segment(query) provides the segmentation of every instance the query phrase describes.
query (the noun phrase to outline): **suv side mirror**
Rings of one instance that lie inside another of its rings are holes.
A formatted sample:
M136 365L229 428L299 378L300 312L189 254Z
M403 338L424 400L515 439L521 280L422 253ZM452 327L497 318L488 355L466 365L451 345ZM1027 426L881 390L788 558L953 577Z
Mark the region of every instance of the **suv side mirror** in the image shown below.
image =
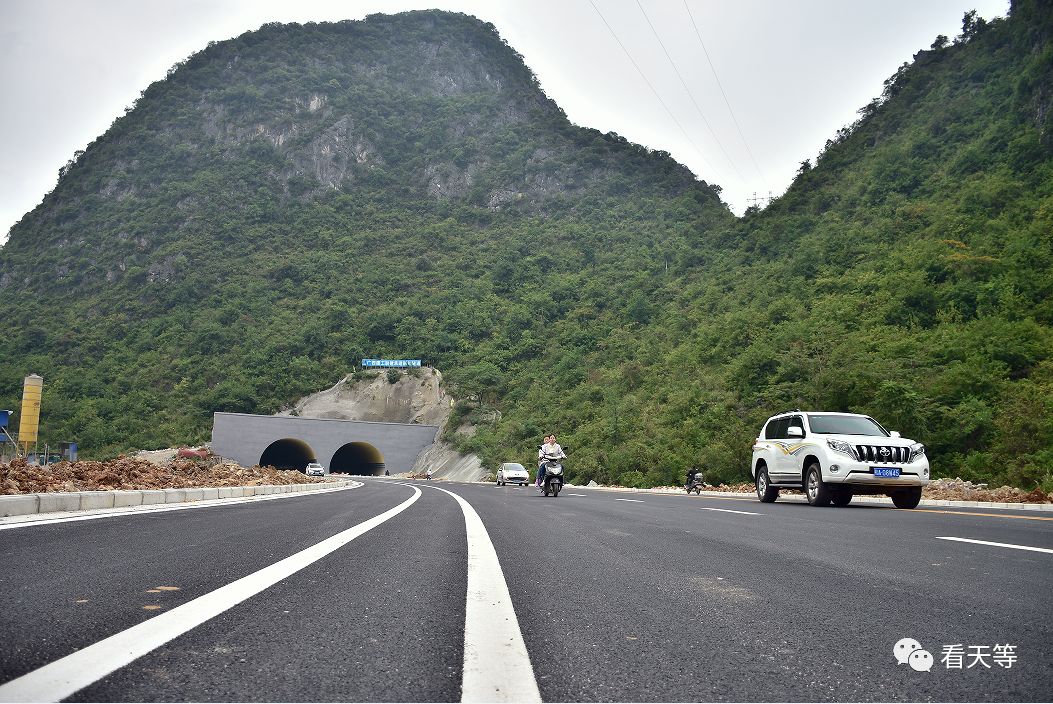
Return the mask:
M894 431L890 431L890 436L894 438L900 438L901 436L900 431L896 431L892 430Z
M795 426L788 428L786 437L795 438L804 438L804 432L802 428Z

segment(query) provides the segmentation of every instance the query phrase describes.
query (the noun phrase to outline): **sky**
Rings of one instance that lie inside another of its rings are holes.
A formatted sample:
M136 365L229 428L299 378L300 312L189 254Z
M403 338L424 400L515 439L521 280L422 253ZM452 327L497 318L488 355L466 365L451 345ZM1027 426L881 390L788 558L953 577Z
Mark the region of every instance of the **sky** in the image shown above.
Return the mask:
M0 243L10 228L55 186L59 169L78 151L104 132L152 81L163 79L169 68L212 42L230 38L269 22L339 21L377 13L434 8L463 12L491 22L538 76L540 84L575 124L613 132L653 149L666 151L704 180L723 187L723 200L739 215L754 200L784 193L803 159L814 158L838 129L856 120L856 111L881 93L883 81L939 35L959 35L963 13L974 8L985 19L1007 15L1008 0L503 0L178 0L0 0Z

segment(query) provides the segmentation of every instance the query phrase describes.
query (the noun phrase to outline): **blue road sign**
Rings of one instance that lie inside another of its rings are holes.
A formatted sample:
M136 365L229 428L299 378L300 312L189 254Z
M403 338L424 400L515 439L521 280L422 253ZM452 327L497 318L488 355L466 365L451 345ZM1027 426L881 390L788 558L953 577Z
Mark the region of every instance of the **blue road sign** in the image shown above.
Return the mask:
M373 359L363 359L362 364L363 368L372 367L400 368L415 367L421 367L421 360L411 360L407 359L397 360Z

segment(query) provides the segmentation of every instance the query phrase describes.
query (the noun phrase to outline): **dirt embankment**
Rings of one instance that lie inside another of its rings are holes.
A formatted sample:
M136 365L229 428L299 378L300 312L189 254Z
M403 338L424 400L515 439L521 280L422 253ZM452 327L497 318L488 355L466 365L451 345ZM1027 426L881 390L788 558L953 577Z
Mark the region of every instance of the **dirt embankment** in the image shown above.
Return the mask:
M164 464L158 464L142 459L122 457L112 461L94 461L62 462L44 467L28 464L23 460L16 460L8 464L0 464L0 494L41 493L106 490L130 490L302 484L323 480L305 476L302 472L277 470L272 467L255 466L248 468L215 459L203 460L177 459Z

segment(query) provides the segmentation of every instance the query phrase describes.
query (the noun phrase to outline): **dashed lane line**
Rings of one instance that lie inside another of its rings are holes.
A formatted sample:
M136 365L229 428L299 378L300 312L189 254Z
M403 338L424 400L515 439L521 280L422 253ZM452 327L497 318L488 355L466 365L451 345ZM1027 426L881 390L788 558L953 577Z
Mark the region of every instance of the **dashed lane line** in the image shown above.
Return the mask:
M998 547L1052 554L1053 554L1053 549L1044 548L997 542L946 536L936 536L936 539L989 546Z
M468 551L468 561L463 673L461 702L542 702L534 672L496 551L481 519L473 507L459 495L438 487L431 487L450 495L458 502L465 519Z
M413 486L413 496L389 510L330 537L282 560L175 608L8 682L0 686L0 702L58 702L134 661L312 564L409 508L421 496L421 491Z
M722 512L727 513L747 515L765 515L763 514L754 512L742 511L728 509L724 509L708 507L700 507L699 510Z
M643 501L642 500L630 499L616 498L613 500L617 501L630 502L634 502L643 503Z
M586 497L589 495L584 494L572 493L568 493L565 495L580 497Z

